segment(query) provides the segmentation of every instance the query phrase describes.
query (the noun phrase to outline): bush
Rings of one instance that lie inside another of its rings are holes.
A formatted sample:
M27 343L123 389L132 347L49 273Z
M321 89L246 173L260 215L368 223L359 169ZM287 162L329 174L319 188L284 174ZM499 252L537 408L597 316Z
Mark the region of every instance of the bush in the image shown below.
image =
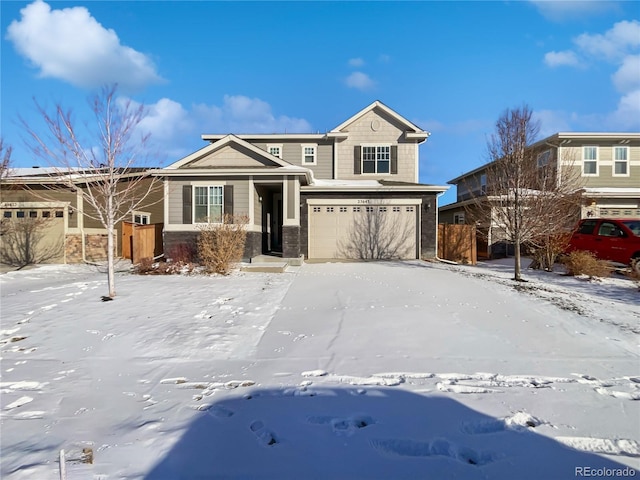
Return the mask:
M208 273L215 273L227 275L232 269L242 258L246 241L246 230L245 226L248 222L248 216L242 216L224 215L223 224L205 224L200 227L200 233L198 237L197 248L198 254L200 261Z
M574 276L579 275L586 275L591 278L596 277L609 277L613 270L610 264L606 261L597 259L593 252L577 250L570 253L563 260L563 262L566 267L568 275Z
M558 234L543 236L538 238L531 244L529 253L532 257L532 262L529 268L536 269L541 269L549 272L553 270L555 264L566 250L569 245L571 234L569 233Z
M163 261L155 262L151 257L144 257L134 268L134 272L141 275L162 275L185 274L192 273L196 268L194 264L190 262L183 262Z

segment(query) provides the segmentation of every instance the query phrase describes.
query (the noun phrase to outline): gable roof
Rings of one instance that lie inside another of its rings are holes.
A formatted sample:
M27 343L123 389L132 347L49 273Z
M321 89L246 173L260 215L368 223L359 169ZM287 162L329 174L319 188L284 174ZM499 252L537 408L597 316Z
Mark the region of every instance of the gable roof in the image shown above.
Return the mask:
M406 130L411 130L415 133L420 134L420 136L429 137L430 132L425 131L408 120L381 102L377 100L360 111L333 129L332 129L330 133L336 133L340 132L349 125L367 113L377 108L381 110L408 128Z
M236 145L255 153L259 157L263 158L267 164L270 164L275 167L291 167L292 164L272 155L256 146L234 135L230 134L220 139L173 163L166 167L166 169L179 169L193 162L203 158L227 146Z

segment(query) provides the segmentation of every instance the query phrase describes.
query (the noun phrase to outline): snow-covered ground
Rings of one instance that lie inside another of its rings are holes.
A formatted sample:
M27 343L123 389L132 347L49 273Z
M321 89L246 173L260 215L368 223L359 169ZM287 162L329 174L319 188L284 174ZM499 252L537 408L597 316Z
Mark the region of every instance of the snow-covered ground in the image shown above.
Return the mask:
M106 276L85 266L48 266L0 275L1 301L0 476L6 480L59 479L59 452L65 450L68 479L364 479L419 478L556 479L640 474L640 298L637 285L622 276L595 282L546 273L525 271L527 283L513 284L510 260L472 267L420 262L306 264L283 274L235 273L228 277L184 276L138 276L122 273L117 278L118 295L114 301L99 301L106 292Z

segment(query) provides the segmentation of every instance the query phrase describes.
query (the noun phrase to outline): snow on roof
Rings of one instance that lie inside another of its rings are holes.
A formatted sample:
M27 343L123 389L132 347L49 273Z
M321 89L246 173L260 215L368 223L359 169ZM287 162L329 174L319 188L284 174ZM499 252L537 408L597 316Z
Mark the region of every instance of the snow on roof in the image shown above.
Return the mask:
M627 188L605 187L593 188L594 187L589 187L583 189L585 193L590 193L613 194L640 194L640 188L635 188L631 187Z
M376 180L359 180L347 179L343 180L339 179L314 179L313 186L330 187L381 187L382 185Z

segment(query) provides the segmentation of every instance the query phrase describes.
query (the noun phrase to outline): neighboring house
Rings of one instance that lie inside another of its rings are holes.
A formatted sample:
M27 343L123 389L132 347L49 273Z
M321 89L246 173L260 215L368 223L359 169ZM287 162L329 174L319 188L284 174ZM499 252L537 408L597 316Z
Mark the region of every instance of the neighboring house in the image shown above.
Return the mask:
M377 100L329 132L304 134L270 134L202 135L208 145L155 173L164 179L165 193L164 241L166 251L179 244L193 242L203 224L222 222L224 214L246 217L248 234L244 257L248 259L264 254L280 255L286 258L330 259L335 258L396 258L411 259L436 256L437 235L437 197L449 187L419 184L419 145L428 139L429 134Z
M30 249L36 263L78 263L86 261L100 261L106 259L107 234L106 230L83 199L82 192L90 181L90 176L86 174L69 173L75 178L75 191L62 187L57 169L33 167L12 169L9 177L3 180L0 190L0 216L3 228L0 237L0 261L18 263L25 257L25 249ZM162 197L163 191L160 185L146 199L142 207L133 212L127 220L134 224L162 223L164 217ZM129 173L120 175L123 184L146 173L146 169L130 169ZM117 255L122 255L122 222L119 222L116 233ZM141 189L154 180L151 176L141 181ZM12 257L23 257L16 259L12 261Z
M580 218L601 217L640 218L640 132L614 133L560 132L539 141L529 147L534 150L534 156L538 168L552 169L558 181L568 177L578 183L577 187L582 191L582 200ZM466 223L470 220L465 216L467 209L475 203L476 199L486 197L487 188L492 189L487 184L487 164L452 179L448 183L457 186L457 201L439 209L440 223ZM495 255L496 251L491 251L491 244L503 240L489 231L488 254Z

